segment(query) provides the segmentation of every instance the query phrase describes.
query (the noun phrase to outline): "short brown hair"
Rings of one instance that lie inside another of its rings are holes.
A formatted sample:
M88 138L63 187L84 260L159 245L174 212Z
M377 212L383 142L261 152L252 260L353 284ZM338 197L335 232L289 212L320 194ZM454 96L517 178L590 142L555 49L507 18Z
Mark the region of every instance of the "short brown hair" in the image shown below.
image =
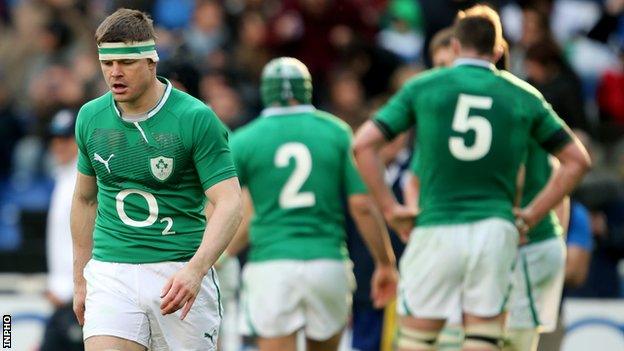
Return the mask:
M460 11L457 17L457 21L454 27L454 35L462 46L473 48L480 54L492 54L497 46L501 46L503 41L502 32L502 27L499 15L494 9L485 5L477 5L465 11Z
M115 42L139 42L157 38L156 37L152 21L149 15L143 12L136 10L121 8L110 15L100 24L95 33L95 39L97 44Z

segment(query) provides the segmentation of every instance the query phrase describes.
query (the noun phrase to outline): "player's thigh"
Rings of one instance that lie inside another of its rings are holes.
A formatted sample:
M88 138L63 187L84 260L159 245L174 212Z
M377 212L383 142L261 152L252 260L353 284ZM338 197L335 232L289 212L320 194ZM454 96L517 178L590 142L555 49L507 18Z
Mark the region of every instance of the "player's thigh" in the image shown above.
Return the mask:
M397 306L399 314L403 316L410 315L420 318L431 319L447 319L457 307L457 303L461 289L463 269L465 263L462 257L465 250L468 225L441 225L437 226L417 227L412 233L407 247L400 261L400 271L399 292Z
M470 235L471 239L469 257L463 284L462 309L465 313L475 316L488 318L497 316L502 312L510 291L514 264L517 256L518 233L514 225L507 220L496 218L491 218L473 223Z
M563 287L565 271L565 244L561 236L547 240L522 247L519 252L513 276L513 287L509 301L508 308L509 313L508 326L513 329L535 328L539 327L542 332L550 332L556 329L560 301Z
M352 294L355 288L355 280L352 270L351 261L331 260L320 259L307 261L303 266L304 270L301 280L305 314L305 333L307 338L314 340L322 341L330 339L341 331L345 327L351 310Z
M295 333L289 335L278 337L267 338L259 337L257 340L259 351L297 351L297 339Z
M149 313L150 329L151 333L150 342L150 349L155 351L164 350L216 350L220 325L222 318L222 311L221 300L217 277L214 268L210 269L203 279L197 296L185 319L181 320L181 309L171 314L163 316L160 312L161 301L160 293L169 278L185 266L187 262L161 262L141 265L140 278L142 301Z
M305 325L305 317L302 304L302 283L301 275L303 262L292 260L273 260L269 261L247 263L243 270L242 277L243 286L241 292L240 330L245 335L255 335L267 338L272 338L288 336Z
M149 346L150 330L148 317L137 298L139 294L137 290L136 271L137 265L113 263L90 260L85 268L84 273L87 284L87 291L85 303L85 323L83 327L83 337L86 341L90 337L102 336L106 335L133 341L142 345Z
M85 340L85 351L143 351L147 350L147 347L133 341L113 336L100 335L90 337Z
M342 337L343 332L341 329L340 331L326 340L321 341L308 338L306 340L307 351L337 351Z

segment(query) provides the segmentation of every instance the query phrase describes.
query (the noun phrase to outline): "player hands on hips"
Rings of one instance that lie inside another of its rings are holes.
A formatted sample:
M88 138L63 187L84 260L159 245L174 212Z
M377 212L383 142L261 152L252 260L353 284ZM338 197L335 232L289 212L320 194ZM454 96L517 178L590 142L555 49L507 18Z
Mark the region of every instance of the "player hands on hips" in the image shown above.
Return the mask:
M524 232L533 226L569 193L589 168L589 160L584 149L535 89L507 72L497 70L493 64L501 54L496 39L502 37L500 20L494 11L486 7L478 11L460 15L454 27L453 49L458 58L452 67L428 71L412 79L382 107L373 120L365 123L358 131L354 144L357 163L366 182L388 221L402 233L410 227L408 210L398 204L384 183L379 164L379 151L386 141L415 125L418 153L417 172L421 185L417 226L411 233L407 247L401 259L397 308L401 316L398 346L400 351L435 350L439 331L460 303L465 333L463 351L501 350L503 334L503 313L511 279L511 271L516 255L520 229ZM514 215L513 208L516 191L516 177L530 141L557 157L562 163L549 182L528 205ZM521 219L522 228L515 228L516 216Z
M376 263L376 268L372 278L372 298L376 307L383 307L395 294L397 276L394 256L383 219L367 195L367 191L354 165L351 146L352 134L348 125L329 113L318 110L311 104L312 86L310 73L303 63L293 58L282 57L273 60L265 66L261 79L261 94L265 107L261 116L235 132L230 144L243 190L245 214L241 227L228 251L232 255L249 241L248 261L242 273L243 287L241 298L241 327L244 334L257 336L260 351L296 351L296 332L303 330L308 350L336 351L349 315L354 279L346 251L343 200L346 194L348 206Z
M229 149L227 132L215 114L200 101L172 87L167 80L156 76L157 55L152 22L146 14L134 10L120 9L106 18L99 26L95 34L102 72L110 91L82 106L77 119L76 138L78 146L78 173L71 210L71 226L74 254L74 311L83 328L86 350L215 350L222 313L217 278L212 266L231 239L241 219L240 189ZM206 200L215 207L207 227L204 212Z

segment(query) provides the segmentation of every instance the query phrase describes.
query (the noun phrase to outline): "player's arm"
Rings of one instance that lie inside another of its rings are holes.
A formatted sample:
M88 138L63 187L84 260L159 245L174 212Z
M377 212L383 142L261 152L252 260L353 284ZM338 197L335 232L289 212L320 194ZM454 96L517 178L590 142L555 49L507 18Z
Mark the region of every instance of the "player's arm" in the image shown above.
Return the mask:
M355 158L362 177L374 199L379 205L386 220L401 236L408 237L413 225L413 220L415 213L399 203L398 202L389 188L385 183L384 178L383 164L380 155L380 151L382 147L386 142L385 136L376 124L371 121L367 121L358 131L355 138L354 147Z
M355 137L354 146L354 153L357 166L364 181L367 185L376 202L380 205L381 209L384 213L391 211L393 207L400 205L384 181L384 167L381 156L381 149L386 143L385 136L373 121L366 121L358 130Z
M570 196L565 196L563 200L554 208L555 213L563 230L564 236L567 235L569 225L571 208L570 201ZM550 164L553 171L559 168L559 162L556 158L551 156L549 159Z
M570 196L565 196L563 200L554 208L555 213L563 230L564 238L568 230L570 215Z
M404 205L409 209L415 213L418 213L419 209L420 180L418 176L411 171L407 171L405 181L402 191L403 191Z
M242 251L243 251L248 244L249 240L249 225L254 212L253 204L249 192L248 188L244 187L242 190L242 195L243 217L241 223L238 228L232 240L228 246L226 250L226 254L232 257L236 256Z
M396 284L398 279L398 275L396 271L396 259L390 241L386 226L381 215L368 194L354 194L349 196L348 200L350 213L354 220L361 236L373 258L375 265L375 269L371 281L371 296L374 307L379 308L383 307L395 297L396 293Z
M210 224L206 226L201 244L194 256L189 262L189 266L193 267L205 275L223 252L232 239L241 221L242 215L242 206L240 185L237 178L229 178L214 185L206 190L205 194L213 207L212 213L210 217Z
M559 168L554 171L553 175L542 191L537 195L529 205L520 211L519 217L523 219L526 224L531 227L538 223L548 212L559 204L576 186L589 169L591 164L587 151L576 137L566 130L571 140L553 154L558 160L560 164Z
M240 223L242 215L241 194L239 182L232 159L229 144L227 130L212 111L208 109L195 111L188 123L184 127L189 129L184 131L183 135L189 143L195 169L206 196L212 208L210 215L209 222L206 226L200 245L190 261L179 271L170 278L161 291L161 313L164 315L172 313L182 308L181 319L184 319L194 302L200 288L202 280L227 247Z
M76 183L71 206L70 221L73 249L73 269L74 291L74 310L81 326L84 322L84 305L86 293L86 282L83 273L84 269L92 254L93 240L93 230L95 221L97 206L97 186L95 177L86 175L78 172Z
M350 213L354 220L358 230L373 258L375 265L388 266L394 266L396 261L385 224L382 217L369 195L365 194L354 194L349 196L348 200Z
M182 308L181 319L185 318L196 298L203 278L209 271L230 242L241 221L242 215L241 195L240 186L237 178L233 177L218 182L204 192L213 207L209 224L205 228L200 246L192 258L184 268L171 277L161 292L161 313L164 315L172 313Z

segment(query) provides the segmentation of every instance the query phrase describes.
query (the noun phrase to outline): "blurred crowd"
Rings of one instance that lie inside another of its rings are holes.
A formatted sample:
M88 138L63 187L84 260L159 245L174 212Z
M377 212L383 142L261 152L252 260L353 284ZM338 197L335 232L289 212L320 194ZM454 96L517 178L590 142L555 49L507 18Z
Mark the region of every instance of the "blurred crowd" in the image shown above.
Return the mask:
M617 264L624 255L624 19L624 0L510 0L488 1L453 0L56 0L0 0L0 231L0 249L6 253L21 251L21 257L28 257L28 247L45 235L37 230L37 214L45 214L48 208L55 170L49 133L52 117L62 109L76 110L85 102L107 91L101 76L93 34L100 21L118 7L136 8L150 13L157 29L159 61L158 72L176 85L205 102L233 130L256 117L261 109L258 86L261 69L274 56L292 56L302 60L310 69L313 76L315 105L340 117L355 129L408 78L431 66L427 48L433 35L451 24L457 11L478 3L488 3L500 11L511 54L511 71L530 82L540 90L562 118L581 135L591 151L595 168L574 196L589 209L594 243L594 252L587 285L575 293L584 296L614 297L623 296ZM0 260L0 271L29 271L31 262L16 264L14 258Z

